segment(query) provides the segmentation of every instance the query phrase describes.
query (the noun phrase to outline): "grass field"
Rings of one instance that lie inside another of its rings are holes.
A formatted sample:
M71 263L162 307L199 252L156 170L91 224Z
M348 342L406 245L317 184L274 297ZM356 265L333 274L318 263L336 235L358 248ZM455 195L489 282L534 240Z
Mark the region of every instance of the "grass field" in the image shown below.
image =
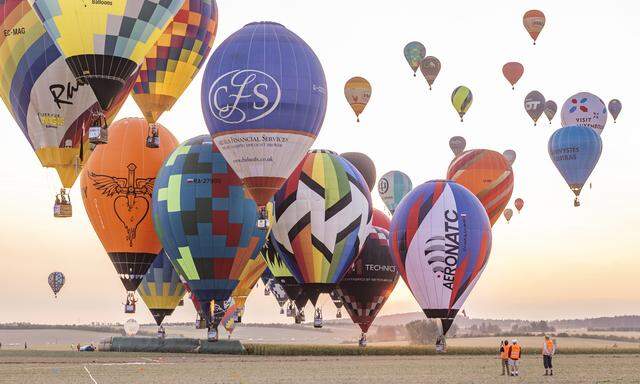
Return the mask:
M293 356L231 356L115 353L85 353L36 351L0 351L0 382L38 384L111 383L115 384L144 383L164 384L187 383L322 383L469 383L487 384L499 382L526 383L640 383L640 367L637 363L640 355L560 355L555 358L556 374L553 378L542 377L540 356L528 355L523 357L520 378L501 378L498 360L490 356L335 356L315 357Z

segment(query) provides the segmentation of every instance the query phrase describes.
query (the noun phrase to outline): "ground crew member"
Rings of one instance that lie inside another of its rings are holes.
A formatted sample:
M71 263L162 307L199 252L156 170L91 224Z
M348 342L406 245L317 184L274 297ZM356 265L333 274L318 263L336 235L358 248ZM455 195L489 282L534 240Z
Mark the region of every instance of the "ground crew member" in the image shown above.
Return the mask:
M552 358L555 352L555 346L553 342L548 335L545 335L544 340L542 352L543 358L543 363L545 371L544 377L545 376L553 375Z
M510 372L509 365L508 363L509 359L508 354L509 344L508 340L504 340L501 344L500 346L499 353L501 361L502 373L502 375L509 374Z
M511 376L519 376L519 362L521 355L521 348L516 339L512 340L512 344L509 348L509 354L508 352L509 360L509 364L511 368Z

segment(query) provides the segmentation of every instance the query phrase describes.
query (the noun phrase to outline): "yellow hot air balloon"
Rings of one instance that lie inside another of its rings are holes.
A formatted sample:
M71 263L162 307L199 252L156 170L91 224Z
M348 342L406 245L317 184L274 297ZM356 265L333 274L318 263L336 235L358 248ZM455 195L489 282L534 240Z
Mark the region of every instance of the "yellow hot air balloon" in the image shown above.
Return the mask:
M187 0L183 5L153 47L147 54L142 64L132 92L133 99L139 107L148 123L154 124L165 111L169 110L186 89L206 60L214 41L218 23L218 12L215 0Z
M239 278L239 282L231 295L237 307L237 318L238 322L241 322L242 316L246 300L252 289L256 284L268 266L259 252L255 252L252 259L249 260L242 272Z
M470 107L473 100L473 96L471 90L465 86L459 86L454 89L451 97L451 101L456 111L460 117L462 123L463 117Z
M357 121L360 122L359 117L368 103L371 96L372 88L369 82L365 78L359 77L353 77L346 82L344 89L345 96L347 100L357 117Z

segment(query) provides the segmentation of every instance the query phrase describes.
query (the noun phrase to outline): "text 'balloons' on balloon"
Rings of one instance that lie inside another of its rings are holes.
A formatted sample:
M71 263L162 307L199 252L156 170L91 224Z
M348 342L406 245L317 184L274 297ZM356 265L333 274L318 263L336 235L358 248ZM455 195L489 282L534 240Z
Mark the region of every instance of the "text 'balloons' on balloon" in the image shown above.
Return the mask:
M230 296L239 283L241 275L249 260L254 259L264 244L266 232L255 227L258 216L256 204L243 187L241 181L215 145L209 135L201 135L188 140L177 147L167 158L158 174L154 188L153 211L153 221L159 237L170 260L199 302L208 327L215 331L225 310L221 306ZM211 300L215 300L214 319L211 318Z
M524 72L524 67L521 63L517 62L509 62L504 64L502 68L502 72L504 76L511 85L513 90L515 85L522 76Z
M453 181L429 181L417 187L408 194L398 207L393 217L390 233L390 248L401 275L427 317L441 319L445 334L476 283L488 261L491 249L491 229L488 216L480 201L467 189Z
M602 150L602 140L595 130L584 126L568 126L556 130L551 136L548 143L548 152L552 161L575 195L574 206L580 206L578 198L582 189L588 178L594 169L600 157Z
M508 223L509 223L513 215L513 210L509 208L506 208L503 212L503 214L507 222Z
M459 155L465 150L466 146L466 140L461 136L455 136L450 138L449 142L449 146L455 156Z
M372 92L372 88L368 80L362 77L353 77L345 83L344 90L344 95L355 114L358 122L360 121L359 117L369 102Z
M48 275L48 283L55 297L57 298L57 295L65 284L65 277L63 273L61 272L53 272Z
M372 226L366 239L363 247L353 264L339 283L337 291L343 303L353 322L361 328L362 332L366 333L395 287L399 277L398 269L395 264L390 252L388 240L389 236L388 232L384 229Z
M420 69L428 84L430 90L441 69L441 63L439 59L433 56L426 56L420 63Z
M510 149L503 151L503 155L507 160L510 166L512 166L516 159L517 155L515 151Z
M524 103L524 107L527 113L533 121L535 126L538 120L543 113L545 109L545 103L546 101L543 95L538 91L535 90L530 92L525 96Z
M327 85L322 65L313 51L301 38L280 24L269 22L259 22L248 24L230 36L215 50L206 66L202 86L201 101L207 127L220 151L262 210L303 158L317 136L325 116L327 101Z
M547 100L545 103L544 109L544 113L545 115L548 119L550 123L554 117L557 111L557 104L552 100Z
M473 96L471 90L465 86L458 86L453 90L451 97L451 101L454 108L460 117L462 123L464 116L470 107L473 100Z
M524 200L521 198L516 198L514 202L514 206L515 206L518 212L519 214L520 212L524 206Z
M371 192L375 186L376 182L376 169L375 165L373 161L370 157L363 153L355 152L345 152L340 155L352 164L360 173L364 178Z
M538 37L544 26L545 26L546 20L545 16L543 12L539 10L528 10L523 16L523 24L525 28L533 40L533 44L535 45Z
M382 200L391 213L392 215L400 202L404 197L412 188L412 182L408 175L400 171L394 171L396 170L385 173L378 182L378 192Z
M478 198L485 208L492 226L497 221L500 215L509 202L514 186L514 176L511 166L505 156L497 152L486 149L476 149L463 152L450 163L447 173L447 179L454 181L468 189Z
M141 66L131 95L149 124L156 123L158 119L163 113L171 108L189 85L207 59L215 38L218 24L218 13L216 0L188 0L183 3L182 7L172 19L156 43L146 55Z
M165 317L171 315L182 299L185 293L185 289L178 274L162 249L149 268L142 280L138 288L138 293L149 310L158 326L161 325Z
M404 46L404 54L405 58L412 70L415 76L417 71L420 66L421 61L425 58L426 54L426 50L425 46L421 43L417 41L413 41Z
M609 101L608 105L608 109L610 113L614 119L614 123L616 122L617 118L620 113L622 109L622 105L620 100L616 99L613 99Z
M562 127L575 126L584 126L592 128L600 135L605 127L607 120L607 110L603 101L597 96L588 92L580 92L568 98L564 103L561 109L561 123Z
M87 163L80 180L84 205L92 225L110 258L126 290L132 293L136 290L162 247L154 228L151 216L151 208L152 194L157 174L164 160L177 145L177 141L169 131L161 125L157 126L163 138L159 148L153 150L145 146L149 126L143 118L126 118L115 122L111 125L108 144L98 145Z

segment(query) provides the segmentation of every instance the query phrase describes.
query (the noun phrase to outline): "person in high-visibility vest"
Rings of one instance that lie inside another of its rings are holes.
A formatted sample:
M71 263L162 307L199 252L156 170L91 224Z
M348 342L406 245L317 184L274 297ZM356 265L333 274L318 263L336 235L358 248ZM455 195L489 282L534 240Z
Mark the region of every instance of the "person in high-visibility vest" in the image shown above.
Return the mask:
M508 340L504 340L500 345L499 354L501 360L502 374L502 375L509 374L510 372L509 365L508 363L509 359L508 354L509 344Z
M521 348L516 339L512 340L512 344L509 348L508 356L509 358L509 364L511 368L511 376L519 376L519 360L521 356Z
M543 358L543 363L545 371L544 377L545 376L553 375L552 357L555 353L555 346L553 340L551 340L549 336L545 334L542 352Z

